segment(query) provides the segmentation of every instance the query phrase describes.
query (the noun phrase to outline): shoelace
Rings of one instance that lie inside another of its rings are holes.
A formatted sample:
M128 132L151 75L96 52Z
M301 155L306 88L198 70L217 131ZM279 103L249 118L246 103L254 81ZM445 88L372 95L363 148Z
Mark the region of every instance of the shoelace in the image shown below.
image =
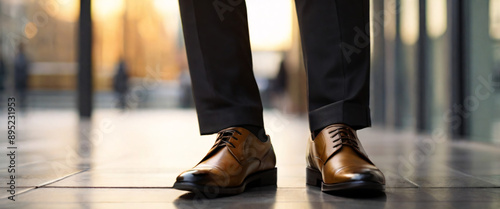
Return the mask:
M231 147L235 148L235 145L229 141L232 138L236 140L238 140L234 134L237 133L240 135L242 134L238 131L233 129L234 130L227 130L219 132L218 136L217 137L216 142L213 147L220 146L226 146L230 145Z
M350 129L341 127L339 128L329 132L329 134L333 134L331 136L331 138L336 138L334 137L339 136L337 139L333 140L333 143L335 143L341 140L341 143L339 143L333 146L334 148L343 145L347 145L356 148L358 147L358 143L354 140L354 135Z

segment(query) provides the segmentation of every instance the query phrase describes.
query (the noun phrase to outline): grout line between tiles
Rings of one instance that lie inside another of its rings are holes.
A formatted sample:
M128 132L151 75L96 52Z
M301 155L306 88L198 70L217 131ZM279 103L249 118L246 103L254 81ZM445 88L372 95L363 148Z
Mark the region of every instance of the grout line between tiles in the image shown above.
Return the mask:
M56 179L43 183L37 186L35 186L35 189L45 187L49 185L60 181L70 177L84 172L89 170L89 168L82 170L71 173Z
M26 189L19 192L16 192L16 196L32 191L36 189L41 188L48 185L62 180L72 176L86 171L90 169L84 169L67 175L41 184L41 185L29 187L26 186L20 187L17 188L24 188ZM0 199L5 199L9 197L11 195L8 195L0 197Z

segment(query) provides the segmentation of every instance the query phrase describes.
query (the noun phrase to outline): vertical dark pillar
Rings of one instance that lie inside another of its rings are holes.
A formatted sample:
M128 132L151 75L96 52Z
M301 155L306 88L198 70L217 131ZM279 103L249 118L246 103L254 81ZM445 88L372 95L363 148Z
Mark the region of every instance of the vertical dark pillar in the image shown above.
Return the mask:
M417 70L416 77L417 75L416 82L417 103L416 106L416 131L421 132L427 131L427 126L428 122L427 115L427 110L428 106L426 98L428 97L426 89L427 87L426 82L428 82L427 75L427 62L428 64L427 55L427 35L426 0L419 0L419 29L418 54Z
M465 13L464 0L448 0L448 7L449 15L448 20L451 32L451 38L450 51L451 55L450 64L451 88L450 109L454 110L454 107L464 107L465 98L467 85L465 75L465 40ZM450 128L451 134L454 139L466 136L467 118L458 111L452 111L453 117L460 119L461 123L457 124L450 124Z
M78 43L78 97L78 108L80 117L87 118L91 116L92 110L92 96L93 92L92 83L92 33L91 10L91 0L80 0L80 13L79 20Z

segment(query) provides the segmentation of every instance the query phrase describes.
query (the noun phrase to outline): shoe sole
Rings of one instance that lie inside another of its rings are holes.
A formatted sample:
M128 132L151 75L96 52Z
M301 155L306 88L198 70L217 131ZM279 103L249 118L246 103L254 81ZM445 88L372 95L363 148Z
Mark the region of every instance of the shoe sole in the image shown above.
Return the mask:
M367 181L354 181L339 183L331 184L327 184L323 182L322 175L320 171L316 169L308 167L306 170L306 184L317 187L321 187L321 191L326 192L334 191L355 190L363 190L384 191L385 189L385 185L379 183Z
M180 190L189 191L197 193L201 193L207 196L214 197L224 195L233 195L242 193L248 188L268 186L276 186L277 182L277 168L273 168L268 170L260 171L250 175L245 179L241 185L234 187L222 187L214 186L200 185L189 182L178 182L174 183L173 188Z

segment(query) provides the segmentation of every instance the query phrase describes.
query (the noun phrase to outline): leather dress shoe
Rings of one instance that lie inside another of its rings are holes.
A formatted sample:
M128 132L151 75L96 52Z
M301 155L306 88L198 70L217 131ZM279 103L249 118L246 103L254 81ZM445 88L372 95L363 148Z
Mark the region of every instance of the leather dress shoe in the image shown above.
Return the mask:
M348 190L372 190L383 191L385 188L385 178L383 174L368 157L361 144L357 136L356 131L344 124L335 124L327 127L320 132L313 140L309 139L307 151L307 167L306 171L307 179L307 184L315 186L321 186L321 190L325 192L331 191Z
M230 195L242 193L246 187L276 185L277 178L276 159L275 154L269 136L267 141L263 142L248 130L240 127L231 127L223 130L219 132L215 143L208 153L195 167L180 174L177 178L173 187L176 189L202 193L202 194L215 196L222 195Z

